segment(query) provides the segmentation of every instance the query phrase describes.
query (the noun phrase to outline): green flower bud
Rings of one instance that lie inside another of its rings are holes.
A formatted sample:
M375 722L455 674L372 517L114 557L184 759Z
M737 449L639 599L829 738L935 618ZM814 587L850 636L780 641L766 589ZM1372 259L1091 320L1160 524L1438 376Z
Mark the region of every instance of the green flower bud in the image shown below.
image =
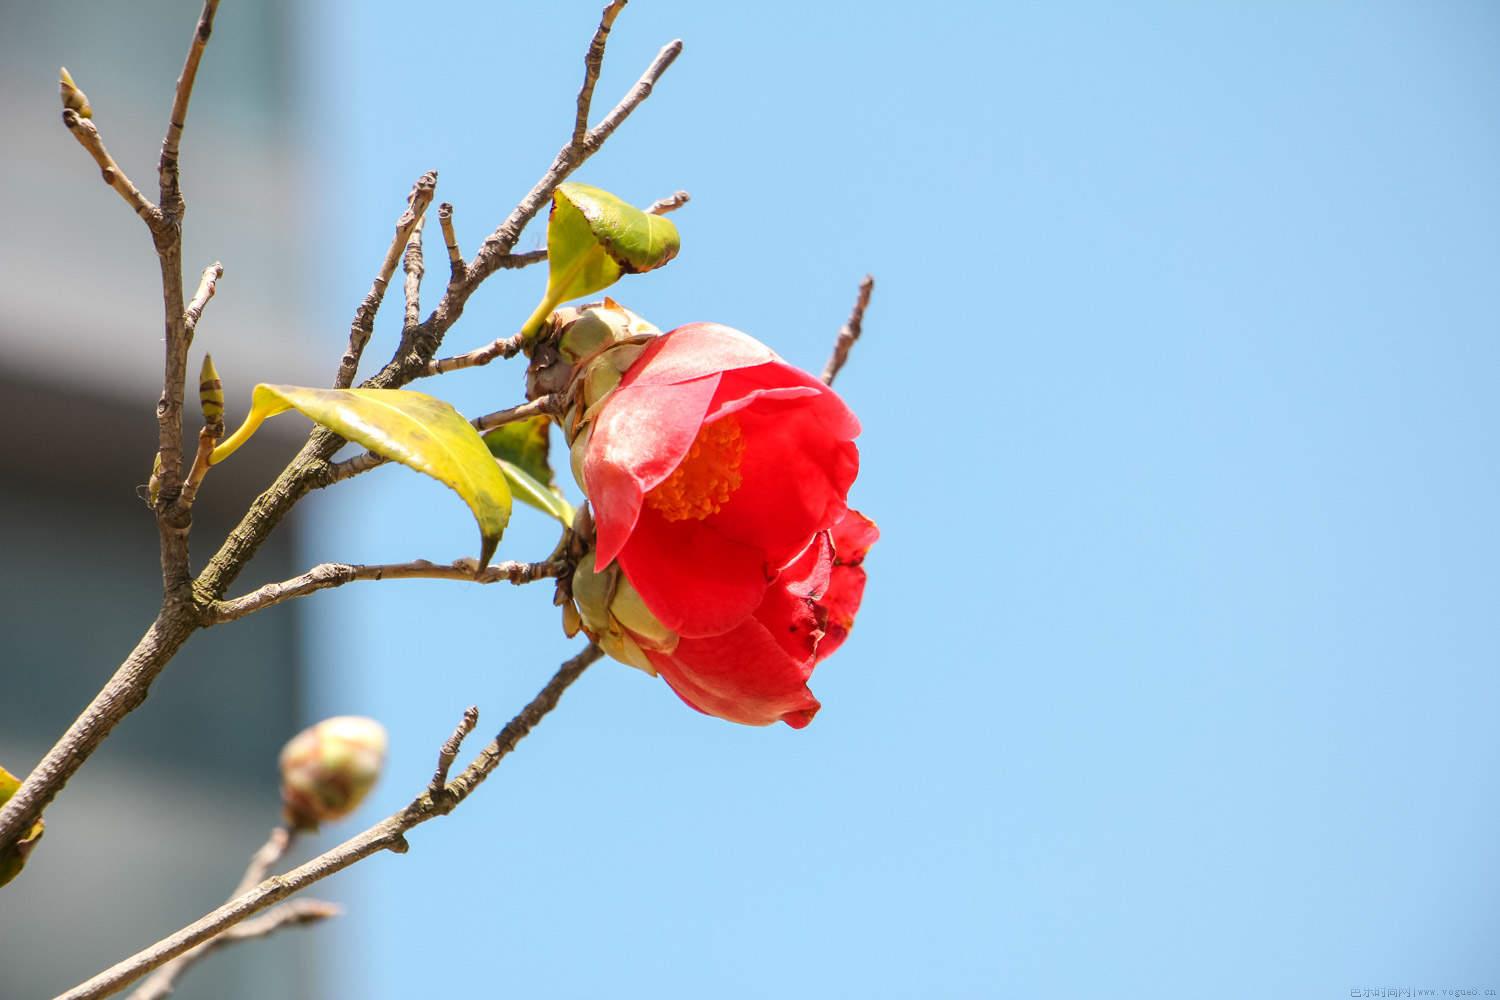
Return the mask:
M370 718L343 716L328 719L304 730L287 743L280 755L284 817L294 829L315 830L323 822L339 819L351 813L361 802L379 777L387 748L387 735L383 726Z
M206 425L219 427L222 432L224 408L224 395L222 382L213 364L211 355L205 354L200 372L199 394L201 411Z
M59 86L61 99L65 109L74 111L82 118L91 120L92 110L87 98L83 91L77 87L68 70L63 66L60 70Z
M603 302L557 310L553 315L552 327L556 332L558 347L563 360L572 364L588 359L608 346L636 338L660 335L659 329L606 296Z
M594 553L590 552L579 561L572 579L572 594L581 627L610 657L655 676L657 672L645 650L671 651L679 638L654 617L616 564L596 574Z

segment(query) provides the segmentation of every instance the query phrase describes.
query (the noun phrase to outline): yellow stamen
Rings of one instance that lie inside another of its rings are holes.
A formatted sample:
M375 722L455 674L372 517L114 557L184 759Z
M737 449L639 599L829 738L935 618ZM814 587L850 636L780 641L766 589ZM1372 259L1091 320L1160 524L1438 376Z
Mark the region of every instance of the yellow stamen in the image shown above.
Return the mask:
M692 519L701 520L719 511L743 482L740 469L745 446L740 425L732 415L702 427L683 460L670 476L647 494L645 502L669 521Z

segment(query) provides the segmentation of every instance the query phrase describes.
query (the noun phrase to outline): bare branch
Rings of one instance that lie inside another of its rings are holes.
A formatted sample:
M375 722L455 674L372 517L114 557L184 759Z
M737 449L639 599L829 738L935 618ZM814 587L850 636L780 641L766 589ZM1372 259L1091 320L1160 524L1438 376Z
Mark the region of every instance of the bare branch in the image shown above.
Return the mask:
M453 207L451 203L444 202L439 205L438 216L450 262L450 283L461 282L466 270L466 266L461 252L458 246L452 219Z
M173 993L177 981L186 969L211 952L224 945L270 934L283 927L303 925L338 915L343 911L337 906L317 900L296 900L275 907L259 917L243 922L224 934L197 945L163 965L141 983L130 1000L158 1000ZM292 840L293 832L284 826L273 829L266 843L253 854L243 876L228 898L233 899L245 893L265 879L271 868L284 855Z
M285 855L295 837L295 831L284 825L273 828L264 844L253 853L244 874L230 898L239 896L265 879L273 866Z
M417 219L406 246L404 265L405 326L409 328L414 327L420 322L420 288L425 271L422 252L422 232L425 215Z
M577 111L571 144L575 147L581 146L588 130L588 118L593 94L600 71L609 33L616 18L629 0L612 0L603 10L598 28L585 55L585 79L577 98Z
M466 368L482 366L498 359L508 359L517 355L524 349L526 341L519 333L511 336L499 338L484 346L473 351L430 362L427 366L423 374L428 375L436 375Z
M342 358L334 384L335 388L347 388L353 384L360 359L372 333L374 320L390 280L415 227L433 198L437 177L436 171L428 171L417 180L408 196L407 208L396 222L394 235L370 291L357 309L351 325L349 345Z
M138 644L88 706L26 778L21 787L0 810L0 847L14 843L109 735L115 725L144 701L150 686L192 632L203 625L203 609L221 599L263 543L304 495L331 482L329 460L345 442L326 428L315 428L299 453L257 499L220 546L196 581L189 576L187 557L188 510L177 503L182 477L181 403L186 361L180 230L158 219L151 225L161 263L166 320L166 357L163 395L158 407L161 494L158 507L165 598L162 610ZM563 181L596 150L644 100L683 47L679 40L666 45L619 104L575 146L570 140L538 182L480 248L461 282L451 283L436 309L403 344L391 362L364 383L373 388L397 388L421 376L473 291L495 270L535 263L542 255L511 253L522 232ZM175 189L176 156L191 86L217 1L209 0L195 36L171 118L174 125L164 143ZM341 385L351 385L368 333L359 337L360 317L357 312L349 351L340 365ZM385 285L382 281L361 307L371 323ZM388 280L406 237L399 233L383 273ZM180 204L168 207L180 219ZM126 197L133 207L143 200ZM107 178L112 187L119 172Z
M222 277L224 269L222 263L216 261L203 270L198 288L185 311L185 330L190 341L207 304L215 295L217 281Z
M461 721L455 731L440 749L436 768L428 789L428 794L436 800L444 796L450 769L460 750L462 743L478 724L479 712L477 706L470 706L464 713Z
M179 148L198 69L207 43L210 37L219 0L205 0L176 88L158 166L161 191L160 198L163 215L170 219L180 219L183 213L184 205L180 190L179 163Z
M205 624L212 625L232 621L271 606L319 591L362 580L411 579L441 579L486 584L504 581L521 584L545 578L555 578L565 571L566 564L558 562L523 563L519 562L495 563L481 570L476 560L467 557L446 565L420 560L406 563L361 565L357 564L323 563L297 577L263 586L239 598L214 602L204 612Z
M647 214L658 215L665 215L682 207L691 200L690 194L684 190L679 190L670 196L660 199L653 203L645 210Z
M874 284L872 275L867 275L860 283L856 301L848 320L838 333L832 353L822 375L822 381L830 386L846 362L851 348L861 335L863 318L870 299Z
M506 409L493 412L471 420L471 425L482 434L508 423L541 415L555 413L558 405L557 399L549 395ZM345 480L387 463L387 458L372 451L367 451L350 459L329 465L325 474L329 484Z
M498 228L487 237L469 265L465 281L451 287L427 322L430 333L436 342L460 315L469 296L494 271L506 265L523 230L551 198L557 186L586 161L651 93L656 83L683 50L680 38L665 45L625 97L596 125L575 142L573 138L561 149L547 171Z
M82 117L74 110L68 109L63 112L63 122L77 141L88 151L100 168L104 182L114 189L154 232L160 222L160 209L141 193L105 148L97 126L90 120Z
M443 797L434 798L427 789L401 810L318 857L282 875L271 878L182 929L60 996L57 1000L96 1000L110 995L173 958L243 922L281 900L372 855L388 850L403 854L407 849L406 832L429 820L450 813L473 792L557 704L568 687L604 654L592 643L562 666L524 709L516 715L459 776L446 784Z

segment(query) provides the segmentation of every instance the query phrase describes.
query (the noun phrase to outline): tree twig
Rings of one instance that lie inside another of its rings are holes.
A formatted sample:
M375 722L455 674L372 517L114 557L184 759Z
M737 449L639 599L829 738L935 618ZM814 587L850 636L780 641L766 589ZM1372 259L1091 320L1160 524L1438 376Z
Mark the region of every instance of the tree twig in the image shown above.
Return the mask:
M239 598L214 602L204 612L205 623L211 626L232 621L274 605L319 591L358 581L406 579L441 579L486 584L505 581L518 585L561 575L567 568L564 563L549 561L535 563L499 562L480 570L476 559L466 558L444 565L422 560L393 564L357 564L323 563L294 578L265 585Z
M396 222L394 235L370 290L356 311L351 327L348 347L341 360L334 384L334 388L347 388L353 384L361 356L371 336L374 321L389 282L419 220L434 196L437 179L437 171L428 171L417 180L408 196L406 209Z
M476 350L430 362L423 374L430 376L467 368L482 366L496 360L512 358L523 350L526 342L520 334L499 338ZM692 199L689 193L679 189L671 195L653 202L646 210L647 214L665 215L680 208ZM546 259L546 250L540 250L528 254L510 255L505 267L517 267ZM450 245L450 257L457 252L456 246Z
M449 814L471 794L515 747L557 704L568 687L604 654L592 643L562 666L539 692L459 775L444 785L444 795L435 798L427 788L406 807L318 857L282 875L272 877L187 926L60 996L57 1000L93 1000L110 995L192 947L212 939L285 898L368 857L384 851L407 852L406 832L436 817Z
M470 706L464 713L462 719L449 739L440 748L437 765L428 788L428 793L435 801L445 796L450 769L460 750L462 742L476 728L479 718L478 706Z
M158 518L166 596L161 612L107 683L25 779L21 787L0 810L0 848L16 842L120 721L144 701L152 683L195 629L203 626L202 609L220 600L273 531L304 495L334 481L328 475L330 457L346 442L336 434L321 427L314 430L298 454L254 502L194 582L187 574L187 512L167 493L181 488L181 394L187 352L181 337L183 319L180 234L157 237L164 228L159 221L152 228L162 266L164 299L167 303L167 375L158 414L162 445L162 490ZM565 179L594 153L646 98L683 47L679 39L665 46L615 108L575 147L571 140L536 184L483 244L461 282L451 284L437 307L419 327L403 338L390 363L363 384L377 388L398 388L421 376L473 292L496 270L536 263L540 255L511 253L523 230ZM207 0L193 44L200 54L189 57L195 70L218 0ZM174 112L173 162L184 116ZM350 383L359 360L345 355ZM393 240L398 255L406 242ZM182 83L190 87L192 78L185 73Z
M422 249L422 232L425 215L418 218L407 243L403 263L405 276L404 285L405 311L404 318L406 327L415 327L420 321L420 292L422 279L425 272Z
M97 695L24 780L17 792L0 809L0 849L16 842L124 716L144 702L152 682L198 625L191 589L188 559L189 505L182 504L182 406L189 340L188 315L183 302L181 220L184 208L178 181L178 151L196 72L211 31L218 0L205 0L176 89L159 167L162 184L161 205L151 207L104 149L96 128L72 108L65 109L62 120L100 165L106 180L133 207L150 229L159 261L164 307L164 370L162 392L157 406L160 491L156 508L164 596L157 618Z
M438 340L461 314L468 298L481 282L496 270L504 266L526 226L550 200L555 189L598 149L652 92L656 83L682 51L683 43L679 38L665 45L626 95L598 124L584 133L580 139L572 135L546 172L498 228L487 237L469 264L465 280L451 287L426 323ZM586 72L584 87L580 91L580 114L586 120L594 86Z
M165 218L180 220L185 207L180 192L179 148L198 69L207 43L212 33L213 23L219 0L205 0L182 70L176 85L167 128L158 165L161 194L161 208Z
M215 295L217 282L222 276L224 271L222 263L216 261L203 270L198 288L185 311L184 325L187 337L190 341L207 304Z
M682 207L691 200L690 194L684 190L678 190L668 197L660 199L654 202L645 210L647 214L658 215L665 215Z
M161 212L159 208L138 189L106 149L97 126L90 120L82 117L72 109L65 109L62 114L63 122L73 136L92 157L100 168L104 182L114 189L147 225L154 230L159 224Z
M838 333L832 353L822 375L822 381L830 386L846 362L851 348L861 335L863 318L869 303L874 284L874 278L867 274L860 283L856 301L848 320Z
M131 1000L160 1000L174 992L177 981L186 970L211 952L227 944L265 936L285 927L306 925L339 915L343 910L336 905L317 900L293 900L275 907L258 917L247 920L224 933L194 946L156 969L131 995ZM230 896L231 900L247 892L265 879L271 868L284 855L292 840L293 832L284 826L273 829L266 843L253 854L243 876Z
M453 209L452 203L444 202L439 205L438 216L450 262L450 283L461 281L467 268L458 245L452 219Z

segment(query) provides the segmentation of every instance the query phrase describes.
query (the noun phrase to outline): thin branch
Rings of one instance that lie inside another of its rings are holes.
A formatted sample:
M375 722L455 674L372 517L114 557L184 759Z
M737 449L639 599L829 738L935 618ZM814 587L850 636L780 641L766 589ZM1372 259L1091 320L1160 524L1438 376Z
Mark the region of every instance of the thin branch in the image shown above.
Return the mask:
M541 415L557 413L558 401L554 396L547 395L517 406L483 415L470 421L471 425L482 434L505 424ZM340 482L385 464L390 460L372 451L367 451L344 461L330 464L325 474L329 483Z
M110 995L190 948L212 939L285 898L364 859L387 850L403 854L408 848L406 832L436 817L449 814L473 792L557 704L568 687L604 654L592 643L563 665L524 709L516 715L459 776L448 782L440 798L425 790L406 807L331 850L285 874L271 878L173 934L103 972L58 998L62 1000L96 1000Z
M526 340L519 334L499 338L484 346L473 351L429 362L423 374L430 376L467 368L482 366L498 359L508 359L517 355L525 348Z
M517 585L560 575L568 568L561 562L500 562L480 570L476 560L467 557L446 565L420 560L406 563L362 565L358 564L324 563L294 578L265 585L239 598L214 602L204 612L205 624L212 625L232 621L274 605L319 591L363 580L408 579L441 579L486 584L507 581Z
M284 927L304 925L339 915L342 911L339 906L316 900L295 900L275 907L258 917L245 921L223 934L197 945L163 965L143 981L130 1000L160 1000L173 992L180 977L190 966L221 946L270 934ZM284 855L292 840L293 832L284 826L273 829L266 843L253 854L243 876L229 897L231 900L247 892L265 879L273 866Z
M159 208L138 189L116 162L105 147L97 126L90 120L82 117L73 109L65 109L62 115L63 122L73 136L93 158L100 168L104 182L114 189L153 231L159 225L161 213Z
M652 92L655 85L681 52L684 45L679 38L665 45L626 95L598 124L584 133L581 139L570 136L569 142L559 151L550 167L499 227L487 237L469 265L465 281L450 288L427 322L430 335L436 343L462 312L467 299L485 278L505 265L523 230L550 200L556 188L594 153ZM584 88L580 92L580 102L592 97L592 84L586 76ZM586 119L588 110L581 108Z
M479 718L479 711L476 705L466 709L460 722L453 733L440 749L436 768L428 788L428 794L435 800L441 799L445 793L451 767L459 752L463 741L476 728Z
M238 897L266 878L271 869L288 851L295 836L295 831L284 825L273 828L264 844L253 853L244 874L230 898Z
M346 441L323 427L313 431L299 453L257 499L220 546L195 582L187 574L187 514L169 494L181 484L181 392L187 352L180 342L183 319L180 239L169 233L158 241L166 304L168 353L163 398L158 407L162 485L158 518L166 599L161 612L105 686L26 778L21 787L0 810L0 847L16 842L123 718L144 702L150 686L188 638L202 623L202 609L221 599L265 541L304 495L331 482L329 460ZM389 363L363 384L370 388L398 388L421 376L473 292L497 269L536 263L538 254L512 254L523 230L550 199L555 188L592 155L643 101L683 48L679 40L665 46L618 105L575 146L571 139L541 178L484 243L461 282L450 285L434 312L404 341ZM345 357L350 385L358 363L358 352ZM195 34L194 47L200 49L207 36ZM153 238L162 228L176 232L176 226L153 226ZM406 240L393 240L398 255ZM180 126L184 116L173 113Z
M219 0L206 0L177 86L161 157L162 205L151 206L104 149L96 128L73 108L64 110L63 122L93 156L109 182L148 224L159 261L164 309L164 359L162 392L157 406L160 491L156 507L164 596L159 614L127 658L0 809L0 849L16 842L123 718L145 701L151 684L199 624L193 602L188 561L189 506L180 503L183 481L181 415L189 337L182 282L181 221L184 208L178 184L177 157L191 91Z
M396 222L394 235L370 291L357 309L351 325L349 345L341 360L334 384L334 388L347 388L353 384L360 359L372 333L374 319L382 301L389 282L415 227L433 198L437 177L436 171L428 171L417 180L408 196L406 209Z
M261 915L246 920L229 930L190 949L158 968L131 996L131 1000L159 1000L172 994L181 975L190 967L208 955L235 943L267 937L282 929L311 925L341 915L344 911L341 906L320 900L309 899L289 901L273 907Z
M571 143L575 147L581 146L588 130L588 118L593 94L601 69L608 36L616 18L629 0L614 0L603 9L600 22L585 56L585 79L577 98L577 110Z
M415 327L420 321L420 288L425 271L422 250L422 232L425 215L417 219L407 244L403 263L404 267L405 327Z
M185 207L180 193L179 148L198 69L207 43L212 33L213 23L219 0L205 0L182 70L177 82L167 130L163 143L158 167L161 192L160 196L163 215L171 219L180 219Z
M217 281L222 277L224 270L222 263L216 261L203 270L198 288L185 311L185 331L190 341L207 304L215 295Z
M450 262L450 284L461 281L466 271L466 267L462 254L459 249L452 219L453 207L451 203L444 202L439 205L438 216Z
M451 371L480 366L502 359L508 359L523 351L526 341L519 333L497 339L486 345L473 351L430 362L423 373L428 376L443 374ZM680 190L667 197L656 201L645 210L648 214L665 215L685 205L691 198L688 192ZM528 254L510 255L503 267L518 267L546 259L546 250L540 250ZM456 247L450 246L450 256L456 253Z
M863 318L869 303L874 284L872 275L867 275L860 283L856 301L848 320L838 333L832 353L822 375L822 381L830 386L846 362L851 348L861 335Z
M647 214L658 215L665 215L682 207L691 200L690 194L684 190L678 190L668 197L660 199L653 203L645 210Z

